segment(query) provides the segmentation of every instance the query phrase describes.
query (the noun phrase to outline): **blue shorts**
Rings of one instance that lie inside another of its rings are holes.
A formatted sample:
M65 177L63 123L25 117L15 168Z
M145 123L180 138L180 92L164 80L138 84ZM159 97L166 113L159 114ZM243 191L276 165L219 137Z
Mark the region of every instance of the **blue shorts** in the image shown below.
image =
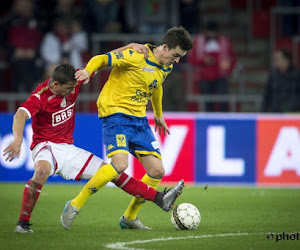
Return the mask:
M104 118L103 119L103 139L106 150L107 157L110 157L117 153L127 153L129 152L140 160L140 155L153 155L161 159L161 155L159 147L157 142L149 125L148 121L146 117L136 117L119 113L117 113Z

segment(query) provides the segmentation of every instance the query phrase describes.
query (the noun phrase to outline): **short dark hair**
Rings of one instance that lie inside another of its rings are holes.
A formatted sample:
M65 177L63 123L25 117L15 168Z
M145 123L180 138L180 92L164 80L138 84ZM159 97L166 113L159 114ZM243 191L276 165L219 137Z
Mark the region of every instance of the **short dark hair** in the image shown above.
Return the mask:
M167 45L169 49L173 49L177 47L178 46L183 50L187 51L193 48L193 41L191 38L189 33L184 27L180 26L179 27L175 26L175 27L170 28L165 34L162 40L161 44L165 44Z
M52 75L52 79L53 81L57 81L60 84L65 84L69 82L75 82L77 81L75 78L76 69L72 65L68 64L61 64L55 68Z

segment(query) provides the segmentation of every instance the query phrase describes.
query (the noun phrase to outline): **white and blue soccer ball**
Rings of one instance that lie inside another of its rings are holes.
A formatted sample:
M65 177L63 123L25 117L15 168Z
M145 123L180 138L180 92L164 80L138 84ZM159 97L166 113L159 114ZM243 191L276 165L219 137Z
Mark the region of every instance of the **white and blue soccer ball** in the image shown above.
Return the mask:
M179 230L192 230L196 229L199 225L201 220L201 216L199 210L193 205L189 203L181 203L174 208L171 215L171 222L174 227Z

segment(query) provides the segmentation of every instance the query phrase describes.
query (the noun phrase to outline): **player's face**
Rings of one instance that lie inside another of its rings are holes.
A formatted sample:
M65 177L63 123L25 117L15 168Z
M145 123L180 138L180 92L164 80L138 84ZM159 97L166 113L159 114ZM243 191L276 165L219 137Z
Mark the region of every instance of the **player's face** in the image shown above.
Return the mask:
M75 93L75 87L76 87L78 83L76 82L69 82L65 84L60 84L57 82L55 83L54 84L53 91L54 93L63 97L65 97L72 93Z
M175 63L179 63L180 59L186 55L187 51L182 50L179 46L175 47L177 48L169 49L167 45L163 45L163 50L164 52L161 59L161 63L162 63L168 67L173 64Z

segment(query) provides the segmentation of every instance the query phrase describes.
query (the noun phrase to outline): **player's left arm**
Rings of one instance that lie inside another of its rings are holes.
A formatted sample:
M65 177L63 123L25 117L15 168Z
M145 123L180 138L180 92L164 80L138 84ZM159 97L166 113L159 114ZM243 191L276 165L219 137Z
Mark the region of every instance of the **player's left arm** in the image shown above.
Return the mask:
M161 84L157 90L153 92L153 94L151 98L152 105L154 113L155 130L156 132L158 128L159 134L161 134L161 130L162 130L165 137L167 131L168 134L170 134L169 129L163 117L162 112L162 103L163 89Z

